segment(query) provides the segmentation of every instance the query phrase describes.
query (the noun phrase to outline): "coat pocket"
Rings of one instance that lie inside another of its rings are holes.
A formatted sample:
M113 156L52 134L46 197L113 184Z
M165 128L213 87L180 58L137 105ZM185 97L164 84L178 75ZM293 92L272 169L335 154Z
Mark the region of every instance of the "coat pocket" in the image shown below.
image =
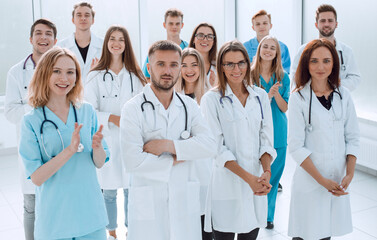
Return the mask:
M149 186L145 186L143 187L131 187L129 191L129 217L131 221L131 219L140 220L153 220L155 217L155 210L154 197L153 188Z
M240 196L241 191L240 189L241 185L239 177L237 176L229 170L223 167L221 168L215 168L214 173L213 180L211 188L212 194L212 200L231 200L238 199Z
M188 182L187 185L187 207L188 215L199 215L200 213L200 183L198 182Z

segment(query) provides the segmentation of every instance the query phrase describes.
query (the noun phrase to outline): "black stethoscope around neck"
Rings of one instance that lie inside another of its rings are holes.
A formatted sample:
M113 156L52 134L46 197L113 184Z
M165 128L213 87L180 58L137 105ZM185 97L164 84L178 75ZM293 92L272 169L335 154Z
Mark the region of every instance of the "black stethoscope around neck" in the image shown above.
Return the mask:
M187 139L190 137L190 133L189 133L187 125L188 125L188 117L187 108L184 102L177 92L176 91L176 95L183 105L185 112L185 127L184 131L180 135L182 139ZM141 109L143 113L144 111L144 105L146 104L150 104L154 113L154 122L156 125L156 119L155 108L154 104L150 101L147 100L145 94L143 93L144 102L141 103Z
M26 66L28 61L31 60L33 64L33 69L35 69L36 65L36 64L33 59L33 57L32 59L33 54L30 54L25 60L23 64L23 79L24 89L27 90L28 88L28 84L30 83L26 81L26 72L27 68Z
M107 71L109 70L107 68L106 71L104 75L103 76L103 82L106 83L106 75L109 75L111 80L111 87L110 92L109 92L107 87L105 83L105 89L108 95L108 96L112 97L120 97L116 94L113 96L112 96L114 83L114 78L111 72ZM127 72L129 72L130 80L131 89L131 93L132 95L134 91L133 84L133 80L132 75L130 71ZM105 98L105 96L102 97Z
M42 109L44 117L44 119L41 124L40 131L42 146L47 157L52 158L56 156L49 155L46 150L45 145L43 133L43 130L44 124L49 123L51 123L55 128L60 138L61 143L62 147L62 151L64 150L65 146L64 147L64 142L62 136L58 127L57 124L52 121L47 119L45 110L45 106L43 106ZM77 114L75 106L72 103L75 120L75 123L78 123ZM82 152L84 149L84 145L80 142L78 147L77 152Z
M307 124L306 129L310 132L312 132L313 129L311 120L312 104L312 99L313 91L311 85L310 86L310 91L309 108L308 125ZM339 95L340 99L341 100L342 100L342 96L341 96L340 92L334 89L333 92L337 93ZM343 107L341 107L342 112L341 116L342 118L343 111ZM332 106L333 111L334 111L334 107Z

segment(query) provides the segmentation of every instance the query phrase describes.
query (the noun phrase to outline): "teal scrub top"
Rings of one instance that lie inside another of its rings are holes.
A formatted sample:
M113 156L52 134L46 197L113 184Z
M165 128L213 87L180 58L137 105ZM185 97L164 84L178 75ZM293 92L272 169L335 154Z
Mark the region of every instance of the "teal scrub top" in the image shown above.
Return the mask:
M145 77L150 78L150 75L147 69L147 63L149 63L149 60L147 56L145 63L144 63L142 71L143 71ZM181 40L180 46L182 50L189 46L188 42L187 42L183 40Z
M275 98L272 98L271 103L271 108L273 121L274 131L274 148L287 147L287 118L285 113L280 110L276 102ZM285 72L282 80L281 81L282 86L279 88L279 92L283 99L288 103L290 92L290 80L288 74ZM260 76L261 85L266 91L268 93L273 85L276 82L275 77L275 73L267 84L265 80Z
M81 142L84 146L83 152L77 152L52 176L40 186L36 188L35 217L35 234L36 239L56 239L76 237L86 235L104 227L108 224L108 219L103 197L101 191L97 178L96 169L92 157L92 138L98 127L98 123L96 113L93 107L89 104L83 103L80 107L76 107L78 124L84 124L80 132ZM19 151L24 163L26 171L26 176L30 177L39 167L49 160L43 148L41 139L40 128L44 119L42 108L36 108L24 116L21 129L21 135ZM71 141L71 137L74 130L75 119L72 103L71 105L66 124L49 109L45 106L46 118L54 122L59 128L65 147L69 146ZM55 127L49 123L45 123L43 129L43 134L46 151L51 156L57 156L62 150L62 143ZM102 141L107 156L106 161L109 159L109 152L105 140Z

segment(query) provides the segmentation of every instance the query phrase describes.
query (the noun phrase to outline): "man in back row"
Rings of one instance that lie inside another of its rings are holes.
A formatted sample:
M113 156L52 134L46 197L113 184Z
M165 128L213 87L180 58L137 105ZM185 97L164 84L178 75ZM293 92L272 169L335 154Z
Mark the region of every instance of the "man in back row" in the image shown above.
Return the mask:
M164 17L164 21L163 25L166 30L167 36L167 40L168 40L172 41L180 46L182 50L187 47L189 46L188 42L181 40L180 35L181 29L182 29L184 25L183 20L183 14L180 10L173 8L167 10ZM147 69L147 65L149 61L148 57L147 57L142 70L145 76L148 80L150 79L150 75Z
M340 65L340 77L341 85L352 91L360 84L361 80L361 76L356 64L352 49L345 44L337 40L334 35L336 29L338 25L337 18L337 14L335 9L332 5L324 4L318 7L316 13L316 19L315 26L319 32L319 38L325 38L330 41L334 44L338 53ZM303 44L300 48L294 60L291 71L291 90L293 90L296 85L294 79L294 75L297 69L300 58L303 51L306 45L307 44Z
M58 45L64 48L67 48L73 52L76 56L80 64L83 82L84 83L89 72L93 65L95 65L100 57L101 57L103 40L92 33L90 29L94 22L95 13L91 4L86 2L82 2L75 5L72 14L72 21L76 28L75 33L68 37L58 42L57 46Z
M265 36L269 35L272 27L271 18L271 14L269 14L264 10L259 10L252 18L252 28L256 33L257 36L244 43L244 45L249 55L250 61L253 61L253 58L256 54L259 43ZM289 74L291 62L289 53L288 48L283 42L279 41L279 43L281 50L281 55L282 63L284 70Z
M24 115L33 108L28 103L27 95L28 87L33 75L36 66L41 56L56 44L57 30L55 24L45 19L39 19L31 25L30 38L30 42L32 46L32 53L10 69L8 73L7 78L4 111L5 116L11 123L16 124L17 136L17 140L19 140L20 136L21 121ZM18 156L20 167L20 180L24 201L24 213L23 220L25 236L25 240L34 240L35 204L35 186L30 179L27 179L21 157Z

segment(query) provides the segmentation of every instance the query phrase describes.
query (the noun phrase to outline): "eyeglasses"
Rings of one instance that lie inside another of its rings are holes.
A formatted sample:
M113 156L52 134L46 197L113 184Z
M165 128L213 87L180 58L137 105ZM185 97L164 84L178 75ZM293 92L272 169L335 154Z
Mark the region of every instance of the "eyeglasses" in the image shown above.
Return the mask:
M195 37L200 40L204 40L205 38L209 41L213 41L215 38L216 37L212 34L210 34L206 35L202 33L197 33L199 34L195 34Z
M231 62L223 64L221 65L223 65L225 70L233 70L237 64L239 69L243 69L247 68L247 62L245 61L241 61L237 63L235 63Z

